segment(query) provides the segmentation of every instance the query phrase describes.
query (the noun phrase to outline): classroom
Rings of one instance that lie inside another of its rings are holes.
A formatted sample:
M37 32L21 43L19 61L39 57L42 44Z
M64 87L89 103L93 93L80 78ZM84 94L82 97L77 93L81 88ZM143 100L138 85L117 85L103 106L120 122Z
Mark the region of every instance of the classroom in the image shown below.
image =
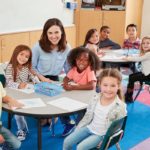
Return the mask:
M150 107L150 32L149 28L150 24L149 18L150 14L149 8L150 0L45 0L20 0L0 0L0 61L0 150L24 150L28 149L39 150L122 150L149 150L150 142L150 129L149 125Z

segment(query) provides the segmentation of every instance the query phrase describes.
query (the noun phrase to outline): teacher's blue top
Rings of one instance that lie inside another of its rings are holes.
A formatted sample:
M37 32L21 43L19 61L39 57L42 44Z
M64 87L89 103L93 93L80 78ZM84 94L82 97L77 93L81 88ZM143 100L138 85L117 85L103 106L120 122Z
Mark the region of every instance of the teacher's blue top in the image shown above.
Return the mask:
M42 50L42 49L39 44L39 42L35 44L32 50L32 66L33 68L37 73L45 76L46 75L50 75L54 76L59 75L65 66L66 62L67 56L71 48L69 44L67 44L66 49L62 52L58 52L58 49L55 49L53 50L49 53L46 52Z

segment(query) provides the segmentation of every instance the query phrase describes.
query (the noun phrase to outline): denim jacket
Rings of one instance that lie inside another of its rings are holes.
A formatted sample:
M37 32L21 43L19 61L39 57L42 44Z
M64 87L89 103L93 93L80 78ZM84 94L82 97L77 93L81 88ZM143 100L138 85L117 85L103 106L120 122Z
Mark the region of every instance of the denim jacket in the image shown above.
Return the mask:
M115 104L108 113L106 125L106 130L109 127L112 122L125 116L126 116L127 112L126 108L126 104L122 101L120 100L118 96L116 96L115 100ZM100 100L101 94L95 94L90 102L90 103L87 108L87 110L84 117L83 118L79 123L77 127L78 128L79 128L89 125L92 121L94 117L94 113L96 106L97 102Z

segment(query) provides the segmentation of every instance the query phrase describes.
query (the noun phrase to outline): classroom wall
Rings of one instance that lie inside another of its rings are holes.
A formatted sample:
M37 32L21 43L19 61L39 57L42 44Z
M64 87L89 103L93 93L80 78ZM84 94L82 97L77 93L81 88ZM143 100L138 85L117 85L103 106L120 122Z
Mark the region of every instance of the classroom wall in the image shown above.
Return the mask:
M143 37L147 35L149 35L150 37L150 0L144 0L143 10L142 17L142 24L141 33L141 37Z
M0 0L0 34L9 33L38 30L42 28L46 20L49 18L55 17L60 19L63 23L63 24L69 26L67 25L73 24L73 10L67 9L65 7L64 1L62 0Z

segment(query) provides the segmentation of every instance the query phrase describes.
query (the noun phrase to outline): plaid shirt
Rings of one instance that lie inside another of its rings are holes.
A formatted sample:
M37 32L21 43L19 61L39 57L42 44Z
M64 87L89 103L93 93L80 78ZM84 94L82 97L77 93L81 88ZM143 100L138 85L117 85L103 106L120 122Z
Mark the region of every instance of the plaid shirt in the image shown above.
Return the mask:
M125 39L123 44L123 48L126 49L139 49L140 47L141 41L138 37L135 42L134 40L133 44L129 39Z

